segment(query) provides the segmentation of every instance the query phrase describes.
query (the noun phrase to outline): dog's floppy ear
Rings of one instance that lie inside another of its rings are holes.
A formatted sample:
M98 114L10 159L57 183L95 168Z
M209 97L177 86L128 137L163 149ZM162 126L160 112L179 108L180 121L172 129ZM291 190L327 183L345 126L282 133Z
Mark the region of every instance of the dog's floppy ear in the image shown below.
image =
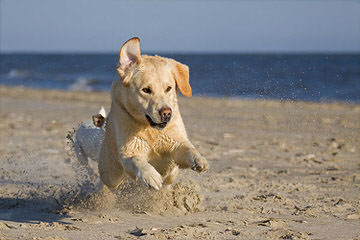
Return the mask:
M182 64L176 61L173 61L173 70L172 72L173 74L178 88L182 94L183 95L187 97L191 97L192 93L192 90L189 81L189 67L184 64Z
M126 78L125 78L128 68L134 64L139 64L141 60L140 41L140 39L136 37L130 39L122 45L119 55L119 63L117 69L119 75L123 80L125 84L125 82Z

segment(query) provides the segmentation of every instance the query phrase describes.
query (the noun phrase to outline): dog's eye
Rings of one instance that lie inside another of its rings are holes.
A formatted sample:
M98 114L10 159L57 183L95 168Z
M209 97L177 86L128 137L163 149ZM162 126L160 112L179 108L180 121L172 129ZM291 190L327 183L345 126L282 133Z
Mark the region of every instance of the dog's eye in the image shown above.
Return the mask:
M168 86L166 90L166 92L168 92L173 88L170 86Z
M152 92L151 88L147 87L148 88L143 88L142 91L148 94L151 94Z

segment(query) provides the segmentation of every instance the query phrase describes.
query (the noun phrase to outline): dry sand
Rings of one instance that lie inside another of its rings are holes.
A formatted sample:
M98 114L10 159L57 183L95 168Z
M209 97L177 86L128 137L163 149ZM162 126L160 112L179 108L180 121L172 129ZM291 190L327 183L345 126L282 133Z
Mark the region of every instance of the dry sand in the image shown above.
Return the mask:
M139 196L137 183L130 182L121 187L116 194L108 193L99 196L90 191L98 180L88 178L77 165L67 138L68 133L82 121L89 121L91 116L103 105L109 109L109 93L86 93L32 90L19 88L0 87L0 239L314 239L360 239L360 105L339 103L318 103L223 99L196 97L180 100L180 108L191 140L212 166L210 171L200 174L187 170L181 171L180 179L173 189L157 192L148 190L145 196Z

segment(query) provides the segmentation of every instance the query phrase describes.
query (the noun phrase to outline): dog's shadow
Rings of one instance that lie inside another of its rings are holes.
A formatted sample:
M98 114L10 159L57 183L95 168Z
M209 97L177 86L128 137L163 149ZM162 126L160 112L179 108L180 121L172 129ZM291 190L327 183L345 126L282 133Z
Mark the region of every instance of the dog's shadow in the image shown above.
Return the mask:
M65 213L58 214L61 205L52 199L28 198L20 198L0 197L0 221L8 221L22 223L30 223L37 224L41 222L51 223L56 222L67 224L61 220L69 216Z
M8 221L20 223L29 223L38 224L42 222L45 223L53 223L55 222L65 224L70 224L64 221L64 219L69 217L69 207L74 199L80 194L87 191L91 188L94 188L94 184L89 181L85 181L76 185L59 185L54 188L49 188L44 184L41 183L37 184L31 184L31 191L29 192L19 188L18 192L7 196L0 196L0 221ZM22 182L16 182L17 186L23 184Z

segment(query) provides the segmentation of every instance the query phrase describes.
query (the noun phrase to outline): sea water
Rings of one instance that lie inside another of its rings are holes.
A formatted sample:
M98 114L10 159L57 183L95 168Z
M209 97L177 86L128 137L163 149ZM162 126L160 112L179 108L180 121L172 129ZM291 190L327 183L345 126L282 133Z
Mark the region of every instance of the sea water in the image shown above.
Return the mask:
M188 65L190 69L190 82L195 96L234 97L291 100L360 102L360 54L242 54L160 54L160 55L173 58ZM0 59L0 85L21 86L36 88L89 91L108 91L113 81L117 80L116 66L118 61L118 54L1 54Z

